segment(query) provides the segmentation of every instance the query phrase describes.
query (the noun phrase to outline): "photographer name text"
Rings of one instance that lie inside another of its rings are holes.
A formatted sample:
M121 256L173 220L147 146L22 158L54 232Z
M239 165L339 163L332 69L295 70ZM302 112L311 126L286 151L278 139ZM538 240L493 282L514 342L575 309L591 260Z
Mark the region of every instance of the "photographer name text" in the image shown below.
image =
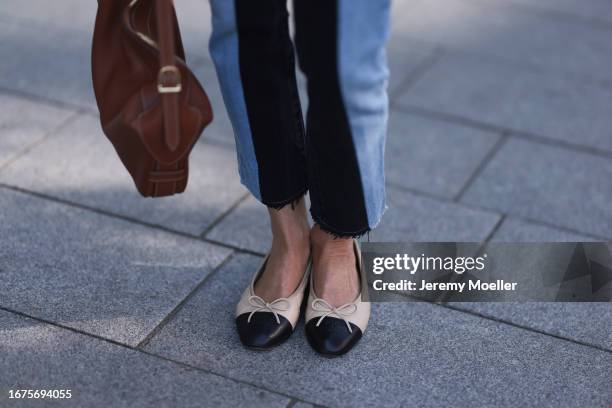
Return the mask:
M479 280L464 282L429 282L425 281L415 282L411 280L402 280L395 282L386 282L382 280L376 280L372 282L372 288L377 291L452 291L462 293L467 289L469 291L512 291L516 290L517 282L507 282L503 280L497 280L494 282L483 282Z

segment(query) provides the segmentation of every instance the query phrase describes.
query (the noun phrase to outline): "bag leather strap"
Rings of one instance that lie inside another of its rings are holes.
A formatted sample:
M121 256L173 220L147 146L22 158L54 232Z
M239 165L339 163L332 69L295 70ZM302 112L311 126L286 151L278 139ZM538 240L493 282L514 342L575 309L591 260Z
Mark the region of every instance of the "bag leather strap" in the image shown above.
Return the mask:
M160 54L160 70L158 74L158 91L161 97L163 114L164 136L166 146L172 151L176 150L180 141L180 120L179 95L182 89L181 76L180 71L175 64L175 28L173 24L173 0L155 0L155 4L159 52Z

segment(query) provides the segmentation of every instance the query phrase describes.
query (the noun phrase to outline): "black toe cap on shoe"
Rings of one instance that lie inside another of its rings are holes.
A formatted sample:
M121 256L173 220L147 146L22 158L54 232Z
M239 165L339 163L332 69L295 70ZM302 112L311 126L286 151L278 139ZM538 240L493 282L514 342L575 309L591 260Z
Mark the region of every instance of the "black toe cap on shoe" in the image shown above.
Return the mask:
M319 353L330 356L336 356L344 354L351 350L362 336L362 332L358 326L350 323L352 334L348 329L344 320L331 317L325 317L317 327L318 318L311 319L305 326L306 336L311 346Z
M293 330L291 324L285 317L278 315L281 324L277 323L276 319L273 313L265 312L258 312L253 314L249 323L248 320L249 313L240 314L236 319L236 323L239 336L242 343L247 347L260 350L264 350L269 349L283 342L292 334Z

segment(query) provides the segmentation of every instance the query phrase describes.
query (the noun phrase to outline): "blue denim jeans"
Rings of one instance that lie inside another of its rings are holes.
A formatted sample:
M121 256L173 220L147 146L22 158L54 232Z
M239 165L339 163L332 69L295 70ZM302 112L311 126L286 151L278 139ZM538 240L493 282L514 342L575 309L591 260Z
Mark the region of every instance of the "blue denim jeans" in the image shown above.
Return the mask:
M377 226L385 209L384 153L388 113L387 81L388 75L385 46L389 34L390 0L294 0L295 42L291 40L286 0L210 0L212 10L213 34L210 41L210 51L216 67L226 107L234 128L241 181L258 200L270 207L279 208L300 199L309 190L312 217L323 229L339 236L358 236ZM304 121L296 83L294 49L300 66L307 79L308 110Z

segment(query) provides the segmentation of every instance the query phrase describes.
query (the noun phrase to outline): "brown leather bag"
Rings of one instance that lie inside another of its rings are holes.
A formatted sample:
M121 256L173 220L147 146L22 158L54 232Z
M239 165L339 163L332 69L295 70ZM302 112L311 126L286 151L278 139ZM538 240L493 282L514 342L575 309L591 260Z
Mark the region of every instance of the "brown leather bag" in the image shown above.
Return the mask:
M175 12L172 0L99 0L92 50L92 64L93 84L103 130L114 146L120 158L132 177L140 193L144 196L157 197L171 195L185 191L188 175L188 155L204 129L212 120L212 110L206 93L194 75L187 66Z

